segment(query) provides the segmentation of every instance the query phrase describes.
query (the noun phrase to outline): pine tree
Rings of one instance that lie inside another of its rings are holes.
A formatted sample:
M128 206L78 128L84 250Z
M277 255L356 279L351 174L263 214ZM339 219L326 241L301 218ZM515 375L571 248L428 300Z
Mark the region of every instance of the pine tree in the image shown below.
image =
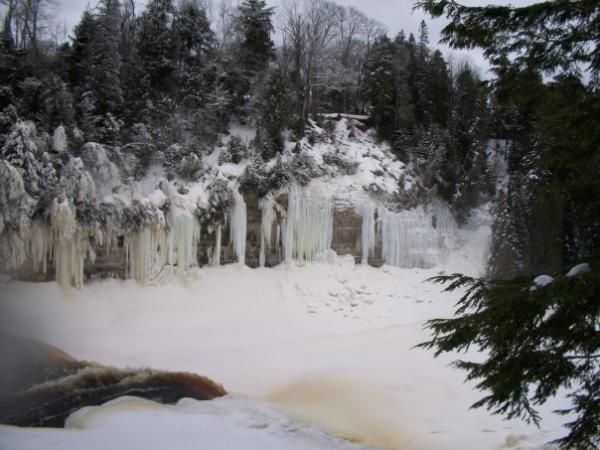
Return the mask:
M274 7L267 7L265 0L244 0L238 9L237 26L241 35L240 54L241 62L246 70L252 72L257 72L265 69L269 62L275 55L274 44L271 38L271 34L273 30L272 17L274 13Z
M526 204L529 210L540 209L540 204L552 202L556 195L567 204L565 221L581 225L587 238L577 240L582 246L573 257L586 259L594 266L580 266L576 274L564 271L544 287L525 279L496 282L472 279L459 275L435 280L450 284L447 289L466 288L454 318L429 322L435 337L424 346L436 349L436 353L460 351L475 343L486 352L483 362L458 361L457 366L468 372L468 379L479 380L478 388L486 391L486 396L473 406L484 406L499 414L540 422L535 407L565 389L569 390L570 407L558 413L572 415L568 435L558 441L562 449L595 450L600 446L600 332L598 327L600 280L598 271L600 207L599 157L600 139L597 126L600 115L600 102L596 86L600 77L600 54L596 51L600 42L597 31L600 3L583 0L543 2L526 6L466 7L452 0L424 0L416 3L435 17L447 15L450 20L442 33L443 41L457 48L481 47L500 77L495 83L496 93L515 97L517 109L509 103L494 108L504 118L516 119L512 125L499 127L499 132L511 139L516 135L517 152L513 152L512 169L518 171L519 161L527 162L534 141L533 168L542 173L551 187ZM590 84L586 86L578 75L583 65L589 70ZM540 73L558 75L552 82L540 85ZM519 251L533 244L533 236L527 236L526 243L516 243ZM585 210L585 218L573 218L568 211ZM547 217L540 216L536 219L548 228Z
M99 23L89 10L85 10L82 15L81 19L74 29L74 34L72 38L72 42L66 56L68 81L72 87L89 88L89 82L92 70L93 64L92 60L93 56L93 45L98 37L99 31Z
M175 10L172 0L150 0L139 19L137 49L140 61L144 69L152 95L163 94L171 91L175 86L173 75L177 65L177 42L172 29L175 16Z
M183 3L173 24L173 32L175 36L177 61L176 60L176 77L179 83L178 90L180 95L188 106L200 106L206 101L210 84L207 80L206 69L213 56L215 45L215 38L204 9L198 6L195 2L189 1Z
M382 37L375 42L370 55L365 65L365 76L363 84L363 96L371 105L371 118L381 137L388 140L392 140L394 136L396 120L396 108L397 90L396 83L397 75L395 63L395 59L396 53L394 45L387 37Z
M450 113L450 106L452 91L451 81L447 65L440 51L434 51L430 60L426 67L425 80L425 91L426 105L428 109L428 116L430 116L432 122L442 127L447 127Z
M95 98L97 112L102 115L109 113L117 114L121 112L123 105L123 97L120 78L121 58L119 51L120 47L121 7L119 0L101 0L99 7L99 13L97 18L98 26L98 31L93 43L92 70L90 75L91 79L90 86Z
M291 110L288 102L289 96L289 92L284 74L279 71L274 71L267 79L264 87L258 100L258 106L260 117L259 127L264 131L262 155L264 160L269 160L277 154L282 152L284 147L284 140L281 134L288 125L289 127Z

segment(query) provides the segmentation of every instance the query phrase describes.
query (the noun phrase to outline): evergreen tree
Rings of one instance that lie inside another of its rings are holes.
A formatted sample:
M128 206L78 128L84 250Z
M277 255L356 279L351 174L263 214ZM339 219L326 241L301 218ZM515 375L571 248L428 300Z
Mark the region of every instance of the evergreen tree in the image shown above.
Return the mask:
M77 88L79 87L84 89L89 86L89 82L93 68L93 44L98 37L99 31L99 25L96 19L89 10L85 10L82 15L81 19L75 27L70 46L66 56L68 81L71 86Z
M138 54L152 95L164 94L172 90L175 86L173 75L177 64L177 42L172 29L175 16L175 10L172 0L151 0L139 18L137 48Z
M173 25L173 32L176 41L177 69L177 78L179 82L178 90L180 95L188 106L198 106L203 104L206 100L211 83L207 80L206 69L213 56L215 45L215 38L206 15L205 10L192 1L187 1L181 6Z
M452 91L451 80L446 63L440 51L435 50L426 68L425 79L425 91L426 105L428 109L428 116L430 116L432 122L442 127L447 127L450 113L450 106Z
M387 37L381 37L374 44L370 55L365 65L365 76L363 84L363 96L371 103L371 118L381 137L388 140L392 140L396 129L396 107L397 91L396 83L397 75L395 63L395 59L396 53L394 45Z
M594 85L600 78L600 54L596 51L600 42L597 31L600 3L583 0L544 2L518 8L510 6L486 7L465 7L452 0L423 0L417 4L436 17L446 14L451 20L442 33L444 41L458 48L481 47L501 78L496 85L499 94L510 93L517 101L517 109L506 104L496 109L505 118L516 118L515 125L499 129L507 136L525 137L539 144L532 166L542 172L552 187L529 203L529 209L539 209L540 202L550 203L556 193L567 203L565 222L575 223L584 234L577 240L581 246L573 257L586 259L594 264L594 271L587 265L565 275L560 275L544 287L522 279L499 282L475 280L459 275L437 278L439 282L450 283L447 289L466 288L468 293L460 300L454 319L441 319L429 323L435 334L425 346L436 349L438 353L464 350L474 343L480 346L486 355L483 362L458 362L456 366L468 371L468 379L479 380L478 387L488 394L473 406L486 406L498 414L540 422L534 406L544 403L561 389L576 389L569 392L570 407L560 413L575 417L567 426L571 432L558 443L564 448L583 450L597 449L600 444L600 333L597 322L600 315L598 266L600 210L600 155L600 137L597 126L600 115L600 101ZM520 161L526 161L531 146L523 145L512 157L513 170L517 170ZM589 71L591 85L586 86L577 75L583 64ZM558 75L551 83L540 87L539 72ZM520 251L534 241L528 237L526 244L517 243ZM582 217L571 216L570 211L585 211ZM512 91L505 89L511 82L520 88ZM545 225L547 217L538 217Z
M256 72L265 69L269 61L273 59L275 55L274 44L271 38L271 32L273 31L272 18L274 11L274 7L267 7L265 0L244 0L238 10L237 24L241 38L240 50L241 56L241 62L247 71Z
M97 18L98 26L98 31L93 44L93 55L90 87L95 97L97 113L101 114L122 112L123 98L120 79L121 57L119 52L120 46L121 6L119 0L101 0L99 7L99 13Z
M259 98L258 105L260 116L259 127L264 130L261 154L265 160L269 160L279 153L283 152L284 142L282 135L283 129L289 126L290 120L291 109L288 103L289 93L285 76L279 71L274 71L267 79L262 93Z

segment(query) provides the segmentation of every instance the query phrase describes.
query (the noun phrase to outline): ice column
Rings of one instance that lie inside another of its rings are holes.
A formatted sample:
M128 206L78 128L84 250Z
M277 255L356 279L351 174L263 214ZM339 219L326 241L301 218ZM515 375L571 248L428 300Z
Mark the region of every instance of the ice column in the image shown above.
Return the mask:
M313 197L294 185L290 187L288 211L284 224L283 236L284 242L284 256L286 263L293 260L306 261L316 261L319 255L331 248L333 229L333 211L330 199Z
M261 210L261 221L260 244L260 248L259 263L260 267L264 267L266 260L266 254L271 244L273 224L276 216L275 205L275 201L271 195L268 195L259 201L259 206Z
M215 246L214 252L213 252L211 260L211 265L216 267L220 266L221 252L222 230L222 224L218 224L216 229Z
M132 236L128 238L126 249L127 267L127 275L137 281L144 282L156 275L162 270L169 260L169 251L167 234L163 224L158 223L144 228Z
M361 208L362 216L362 228L361 232L362 244L362 264L368 264L369 256L373 253L375 245L375 206L371 203L364 203Z
M86 241L82 240L77 225L75 214L68 201L59 202L55 199L51 213L51 222L53 238L53 257L56 275L56 279L62 287L66 287L70 286L81 287L83 284L83 270L88 246ZM90 254L93 260L93 251Z
M233 191L233 204L230 213L230 237L238 263L245 264L246 242L247 218L246 204L242 195L236 190Z
M410 268L416 267L425 268L432 267L440 262L442 258L453 244L457 225L447 205L440 202L435 202L425 207L420 207L395 213L382 208L378 211L381 222L382 238L382 252L385 263L394 266Z
M169 264L177 266L179 270L184 271L189 268L198 265L197 250L201 231L199 222L195 217L183 214L175 217L169 235Z

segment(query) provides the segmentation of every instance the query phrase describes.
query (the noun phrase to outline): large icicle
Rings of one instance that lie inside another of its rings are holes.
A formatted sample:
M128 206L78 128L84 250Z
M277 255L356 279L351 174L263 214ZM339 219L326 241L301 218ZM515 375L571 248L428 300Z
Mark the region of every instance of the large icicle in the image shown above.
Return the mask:
M168 243L169 252L168 263L177 266L178 270L183 271L198 265L197 249L200 237L200 225L196 217L185 215L178 215L171 221L173 222L169 232Z
M271 246L273 225L275 221L278 205L270 194L259 201L259 206L261 210L261 222L260 245L259 266L264 268L266 261L266 255Z
M171 226L167 232L164 220L159 220L155 223L144 228L128 239L127 250L127 260L128 276L141 282L145 282L159 274L166 265L176 266L179 272L198 265L197 251L200 235L200 225L196 217L185 214L179 214L170 219Z
M284 256L286 263L293 260L306 261L316 261L322 253L331 248L333 229L333 209L330 199L312 197L295 185L290 187L288 210L284 225L283 235L284 243Z
M167 236L164 223L159 223L144 228L129 238L126 246L127 256L127 275L136 280L142 282L146 282L153 276L157 275L167 263L169 254L167 243Z
M83 272L85 259L88 252L88 243L82 237L77 225L75 214L68 201L58 202L55 198L51 213L51 222L53 238L53 257L56 275L56 279L62 287L67 287L71 286L80 287L83 285L84 272ZM94 253L90 251L91 260Z
M222 224L218 224L216 229L215 236L215 247L211 259L211 265L215 267L220 266L221 262L221 253L222 231Z
M230 238L233 245L233 249L237 259L238 263L245 264L246 242L247 219L246 206L243 196L235 189L233 192L233 204L230 210Z
M362 228L361 232L362 244L362 264L368 264L368 259L373 253L375 245L375 206L371 203L366 203L361 206L362 220Z
M382 208L379 212L382 234L382 252L385 263L394 266L410 268L416 267L429 268L439 263L452 244L452 239L455 235L457 225L447 205L436 201L425 208L421 207L394 213Z

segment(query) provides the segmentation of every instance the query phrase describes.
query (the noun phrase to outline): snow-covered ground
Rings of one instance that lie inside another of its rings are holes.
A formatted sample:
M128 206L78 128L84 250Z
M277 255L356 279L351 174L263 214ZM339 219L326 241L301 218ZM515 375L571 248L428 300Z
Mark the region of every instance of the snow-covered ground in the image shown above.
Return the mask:
M0 286L0 331L32 336L61 348L75 357L121 367L149 366L158 369L196 372L213 378L234 395L210 402L181 401L176 407L128 399L75 414L66 430L43 430L0 427L0 448L9 450L50 448L69 449L93 448L130 449L341 449L357 447L324 432L321 427L352 442L385 448L435 450L538 449L562 434L561 419L547 413L558 405L547 406L541 430L518 422L507 422L482 410L469 411L469 406L482 394L463 382L464 374L449 367L450 357L433 358L431 352L412 348L429 337L422 325L426 319L450 316L455 298L423 280L440 272L440 268L428 269L374 268L356 264L349 258L337 258L334 263L284 264L272 269L251 269L238 265L191 270L183 280L165 275L159 285L142 287L131 281L99 280L67 294L55 283L10 283Z

